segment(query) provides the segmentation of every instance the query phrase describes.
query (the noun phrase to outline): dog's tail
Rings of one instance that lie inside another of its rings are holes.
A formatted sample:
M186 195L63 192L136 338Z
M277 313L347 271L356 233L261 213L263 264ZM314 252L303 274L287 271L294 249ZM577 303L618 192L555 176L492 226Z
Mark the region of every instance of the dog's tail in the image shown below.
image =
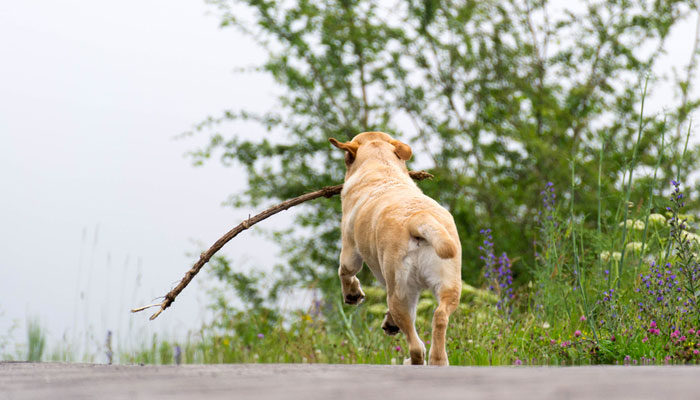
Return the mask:
M447 259L455 257L457 253L457 247L447 231L433 216L426 212L421 212L412 216L408 221L408 227L409 231L412 236L422 238L431 244L440 258Z

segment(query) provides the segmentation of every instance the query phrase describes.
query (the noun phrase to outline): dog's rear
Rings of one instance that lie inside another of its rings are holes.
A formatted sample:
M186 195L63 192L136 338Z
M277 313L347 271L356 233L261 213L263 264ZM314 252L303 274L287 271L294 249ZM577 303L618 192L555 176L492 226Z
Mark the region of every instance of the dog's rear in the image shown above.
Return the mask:
M346 150L346 183L342 193L343 209L342 233L343 239L339 272L346 302L355 304L362 300L363 294L356 276L365 261L380 282L386 285L389 310L382 326L388 334L396 333L397 327L407 335L411 364L422 364L425 357L425 348L415 329L415 313L420 292L425 289L432 290L439 302L433 318L433 333L430 355L430 364L446 365L445 334L449 316L457 307L461 290L461 247L452 216L436 202L423 194L408 175L405 162L411 155L410 147L381 132L368 132L356 136L351 142L343 143L331 140L336 147Z
M443 225L432 215L429 212L423 211L413 215L408 222L408 229L412 237L425 239L434 248L437 255L443 259L449 259L455 257L456 253L456 245Z

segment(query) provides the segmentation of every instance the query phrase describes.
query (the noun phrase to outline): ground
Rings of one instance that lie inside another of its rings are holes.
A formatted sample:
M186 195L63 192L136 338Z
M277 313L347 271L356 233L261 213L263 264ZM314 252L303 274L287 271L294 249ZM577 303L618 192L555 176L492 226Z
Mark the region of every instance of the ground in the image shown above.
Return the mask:
M91 398L108 399L127 398L131 400L160 398L177 399L194 398L225 399L331 399L335 400L396 399L590 399L633 399L690 398L696 396L700 367L681 366L663 367L614 367L610 366L588 367L424 367L360 365L285 364L281 365L258 364L161 366L115 366L84 364L40 363L0 363L0 400L50 398L72 399Z

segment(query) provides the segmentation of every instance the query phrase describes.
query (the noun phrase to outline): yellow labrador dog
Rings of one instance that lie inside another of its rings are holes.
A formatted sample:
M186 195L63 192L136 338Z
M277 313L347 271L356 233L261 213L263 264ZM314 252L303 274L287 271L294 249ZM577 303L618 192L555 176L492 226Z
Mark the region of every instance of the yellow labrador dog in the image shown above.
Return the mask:
M454 221L450 213L435 201L423 194L410 177L405 163L412 157L411 147L382 132L364 132L345 143L331 138L330 143L345 151L346 174L344 186L341 194L343 215L341 224L342 242L339 272L345 303L358 304L365 298L356 275L361 269L364 261L378 280L386 286L388 309L382 327L391 336L400 330L405 334L409 346L410 358L404 362L422 365L425 360L425 347L415 329L416 308L421 290L430 289L440 302L433 316L429 363L433 365L448 365L445 340L448 319L458 305L461 292L461 247Z

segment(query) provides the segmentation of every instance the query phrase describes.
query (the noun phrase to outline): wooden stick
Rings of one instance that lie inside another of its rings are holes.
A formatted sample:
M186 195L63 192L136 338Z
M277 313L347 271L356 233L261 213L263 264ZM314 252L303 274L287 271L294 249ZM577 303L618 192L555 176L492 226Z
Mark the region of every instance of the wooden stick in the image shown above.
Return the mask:
M341 193L343 185L335 185L326 187L285 201L267 209L251 218L251 216L229 231L215 242L206 252L201 253L199 259L184 276L177 286L164 296L163 302L132 309L131 312L139 312L152 307L161 307L150 318L151 321L158 317L160 313L170 306L178 295L192 280L195 276L210 259L217 252L228 242L240 233L261 221L284 210L308 201L321 197L329 198ZM431 179L434 176L424 171L409 171L409 175L415 180Z

